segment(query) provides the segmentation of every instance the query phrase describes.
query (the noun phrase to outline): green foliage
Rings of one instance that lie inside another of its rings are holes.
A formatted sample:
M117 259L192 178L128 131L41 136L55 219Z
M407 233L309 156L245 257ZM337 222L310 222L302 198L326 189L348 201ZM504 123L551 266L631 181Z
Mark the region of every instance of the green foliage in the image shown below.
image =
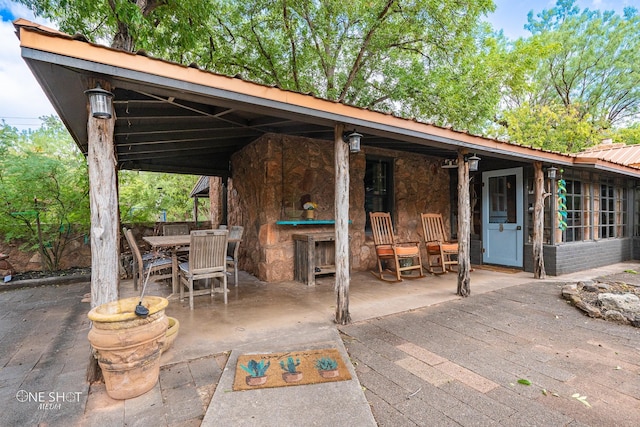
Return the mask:
M247 372L251 377L261 377L266 375L266 372L270 365L270 361L265 364L265 359L260 360L260 362L256 362L253 358L248 362L247 366L240 364L241 368Z
M288 357L286 365L284 361L280 361L280 367L285 371L291 373L297 373L296 367L300 365L300 360L301 359L297 358L294 363L294 360L292 357Z
M44 123L39 130L19 132L3 123L0 129L0 232L4 235L6 240L21 239L27 243L23 249L29 251L38 250L42 257L45 268L49 270L59 270L62 254L71 242L73 237L88 232L90 219L89 214L88 178L86 162L59 120L50 117L43 119Z
M507 129L510 141L534 147L563 152L578 152L598 143L599 139L597 131L587 117L582 117L576 108L572 106L566 107L558 104L533 106L525 104L504 113L502 120Z
M170 222L191 220L193 216L193 201L190 197L190 192L197 181L198 176L146 172L126 171L119 171L119 198L121 221L128 223L153 222L160 220L161 212L166 212L166 221Z
M638 141L638 133L622 131L640 118L640 37L640 18L637 9L626 8L622 16L611 11L587 10L580 11L575 0L559 0L555 7L538 13L536 19L530 11L527 28L533 33L531 37L519 40L512 45L510 64L516 64L516 78L508 81L505 91L506 112L497 119L511 140L539 147L566 152L576 152L610 136L617 141L624 140L634 143Z
M215 0L203 2L198 0L137 2L122 0L107 2L51 0L20 0L38 13L51 19L68 33L81 32L94 41L110 40L113 46L130 50L143 49L155 56L185 64L193 62L212 71L232 75L240 74L247 79L358 106L404 115L414 115L422 119L469 129L483 126L496 110L504 67L496 72L486 56L494 46L479 25L479 18L495 8L491 0L473 0L462 2L455 0L356 0L349 2L334 0L313 1L303 0L257 0L249 2L230 0Z
M630 145L640 144L640 121L630 126L625 128L620 128L616 130L612 130L610 135L613 141L617 143L624 143Z
M556 6L528 16L531 36L510 42L479 19L496 8L491 0L358 0L343 2L336 0L257 0L249 2L230 0L135 1L115 0L109 2L53 0L18 0L39 14L55 21L63 32L84 34L97 43L107 39L113 46L129 50L143 49L155 56L185 64L194 63L212 71L243 78L361 107L509 139L529 145L572 153L608 137L631 144L640 142L640 132L636 126L640 112L640 18L637 9L627 7L622 15L607 11L579 10L575 0L558 0Z
M0 232L8 242L17 238L26 242L23 250L40 252L45 268L49 270L59 270L62 254L74 238L88 233L90 226L89 187L86 159L79 151L61 122L55 117L43 118L43 125L35 131L19 131L3 122L0 126ZM192 219L193 202L188 195L198 178L194 176L119 171L119 199L122 222L156 222L161 211L166 211L166 221L183 221Z
M333 370L338 368L338 366L337 362L334 358L328 357L322 357L316 361L315 367L319 370Z

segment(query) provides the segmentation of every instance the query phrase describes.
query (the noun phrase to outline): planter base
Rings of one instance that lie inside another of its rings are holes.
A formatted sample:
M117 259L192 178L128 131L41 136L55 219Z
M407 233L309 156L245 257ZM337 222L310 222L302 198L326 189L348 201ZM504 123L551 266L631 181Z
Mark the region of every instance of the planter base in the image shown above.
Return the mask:
M152 389L159 379L160 357L167 333L168 320L164 313L164 309L168 303L166 299L158 297L145 297L144 304L150 311L149 316L142 318L134 314L135 306L139 303L139 298L129 298L101 305L91 310L88 316L93 322L93 326L89 333L88 338L94 350L104 377L107 394L114 399L127 399L139 396Z

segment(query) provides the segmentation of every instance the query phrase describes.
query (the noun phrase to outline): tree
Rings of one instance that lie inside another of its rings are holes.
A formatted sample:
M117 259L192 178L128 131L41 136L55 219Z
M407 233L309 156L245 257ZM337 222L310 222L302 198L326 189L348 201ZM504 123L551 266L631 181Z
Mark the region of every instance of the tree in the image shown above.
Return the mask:
M88 232L90 219L88 190L89 186L86 160L79 151L59 119L52 117L43 118L44 124L35 131L20 131L2 122L0 129L0 232L7 241L18 239L26 242L23 250L38 251L42 256L44 268L51 271L59 269L61 258L65 250L73 240ZM160 212L165 210L167 221L186 221L192 218L193 201L188 196L198 178L191 175L177 175L120 171L119 199L123 222L156 222Z
M61 257L72 240L88 231L89 217L88 178L84 158L76 148L60 121L53 117L43 118L44 123L39 130L19 132L3 123L0 131L0 230L7 240L18 239L25 240L26 250L38 250L42 257L43 267L50 271L59 269Z
M119 195L120 213L122 221L131 223L142 222L156 222L163 211L166 215L166 221L187 221L192 219L193 202L189 195L198 178L197 176L146 172L119 171Z
M576 151L628 126L640 118L640 37L640 18L635 8L626 8L622 17L611 11L580 11L573 0L558 0L556 7L540 12L536 19L529 13L527 29L532 32L532 37L516 42L511 53L513 63L526 64L523 77L506 88L506 113L498 120L505 126L510 137L520 142L531 141L532 145L563 151ZM543 126L547 130L544 141L540 141L540 130ZM538 123L531 117L541 119Z
M70 4L62 0L20 0L38 13L51 19L65 32L81 32L94 41L109 40L113 46L130 50L143 49L153 55L187 64L193 62L212 71L233 75L240 74L246 79L304 93L311 92L323 98L372 109L429 120L437 124L480 130L494 114L499 98L498 88L503 77L489 69L493 64L483 59L490 47L488 39L475 40L482 33L478 28L479 18L495 8L491 0L475 0L463 2L455 0L356 0L349 2L334 0L257 0L249 2L230 0L201 1L197 0L172 1L112 0L105 2L79 0ZM486 74L492 76L490 83L478 84Z
M600 139L596 130L589 120L589 116L582 116L577 107L573 105L567 107L557 104L531 106L525 103L521 106L509 111L504 112L503 117L508 124L509 141L521 144L561 152L578 152L598 143Z
M197 37L192 37L200 30L206 32L206 21L213 13L213 2L196 0L110 0L106 1L84 0L75 0L71 2L64 0L16 0L32 9L36 15L46 17L58 25L60 30L72 34L79 33L96 42L106 42L115 48L131 51L143 49L154 51L154 43L173 47L182 51L189 51Z

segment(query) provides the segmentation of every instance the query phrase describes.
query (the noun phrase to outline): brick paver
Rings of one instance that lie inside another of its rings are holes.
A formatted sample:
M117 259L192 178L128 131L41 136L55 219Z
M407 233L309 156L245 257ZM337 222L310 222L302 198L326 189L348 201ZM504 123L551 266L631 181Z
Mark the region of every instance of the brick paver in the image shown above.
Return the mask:
M637 426L640 419L640 329L586 317L560 298L560 283L538 281L417 310L340 327L346 345L379 425L454 425ZM573 397L576 392L585 397L590 407ZM518 379L528 379L532 385L519 384Z

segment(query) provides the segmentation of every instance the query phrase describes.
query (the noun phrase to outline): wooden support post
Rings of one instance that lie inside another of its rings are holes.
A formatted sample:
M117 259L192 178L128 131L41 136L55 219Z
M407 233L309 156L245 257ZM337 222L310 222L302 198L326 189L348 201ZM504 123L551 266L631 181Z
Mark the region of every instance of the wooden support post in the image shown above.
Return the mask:
M542 162L536 160L533 164L534 168L534 197L533 226L532 247L534 271L534 278L538 279L542 279L546 278L546 274L543 253L544 231L544 200L547 195L544 188L544 173L542 167Z
M91 251L91 306L95 307L118 299L119 271L119 231L117 180L117 165L113 138L115 121L113 115L111 119L93 118L90 113L87 126L88 132L88 152L87 157L90 188L90 207L91 227L90 231ZM92 382L101 379L101 374L96 360L92 355L87 373L88 381ZM101 82L103 88L109 89L108 85Z
M458 243L459 247L458 258L458 270L457 295L465 297L470 296L470 225L471 219L469 185L469 167L464 158L465 152L461 149L458 153Z
M344 125L336 124L334 133L335 159L335 242L335 292L337 300L335 322L342 325L350 323L349 304L349 293L350 279L348 222L349 212L349 146L343 140Z
M119 264L118 202L116 180L116 163L113 139L114 119L97 119L90 116L88 127L88 154L87 159L90 184L91 238L91 253L92 263L91 286L91 303L92 307L116 300L118 296Z

